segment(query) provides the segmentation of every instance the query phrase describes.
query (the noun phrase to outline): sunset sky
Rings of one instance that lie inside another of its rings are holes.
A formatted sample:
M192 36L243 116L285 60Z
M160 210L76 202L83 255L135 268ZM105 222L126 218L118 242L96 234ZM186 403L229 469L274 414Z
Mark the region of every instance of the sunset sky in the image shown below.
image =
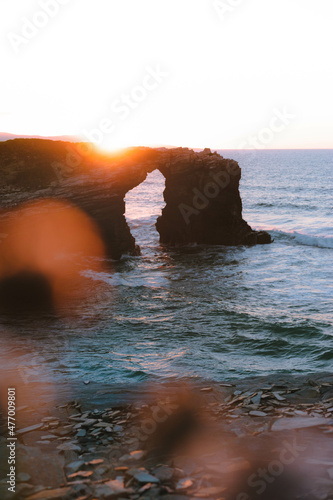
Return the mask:
M135 145L166 145L220 148L254 147L273 148L332 148L333 112L333 68L332 64L333 42L333 0L7 0L3 0L0 4L1 53L2 69L0 79L1 96L0 119L0 132L48 136L74 135L86 140L93 140L103 148L110 149Z

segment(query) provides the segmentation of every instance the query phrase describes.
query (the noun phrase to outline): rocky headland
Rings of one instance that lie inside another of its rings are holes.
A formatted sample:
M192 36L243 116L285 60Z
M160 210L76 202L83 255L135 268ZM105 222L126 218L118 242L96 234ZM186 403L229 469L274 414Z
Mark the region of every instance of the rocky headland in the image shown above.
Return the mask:
M1 223L14 208L23 203L43 199L54 199L67 202L79 208L92 219L97 226L106 248L107 256L117 260L124 254L138 255L140 251L125 220L125 197L127 192L144 182L148 173L158 169L165 177L164 197L166 205L157 221L156 226L162 244L173 246L193 244L224 245L252 245L272 242L269 233L255 231L242 219L242 203L239 192L241 170L237 162L207 150L196 152L187 148L132 148L116 154L103 154L95 150L91 144L35 139L16 139L0 143L0 234Z

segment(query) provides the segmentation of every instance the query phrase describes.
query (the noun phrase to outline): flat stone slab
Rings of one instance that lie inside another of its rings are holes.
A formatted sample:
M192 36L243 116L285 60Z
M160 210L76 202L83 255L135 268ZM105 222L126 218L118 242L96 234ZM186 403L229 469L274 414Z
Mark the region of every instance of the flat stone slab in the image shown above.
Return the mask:
M34 431L41 429L43 427L43 423L39 423L16 431L16 435L21 435Z
M71 493L73 493L70 487L63 487L65 488L60 488L49 490L44 490L37 493L33 495L28 497L27 500L69 500L71 497Z
M112 480L105 483L97 486L95 490L95 496L98 498L102 498L106 500L114 498L121 495L127 495L134 492L132 489L124 487L124 483L122 481L115 479L117 480Z
M142 471L137 471L139 472L135 473L133 477L139 482L142 483L159 483L160 481L158 478L146 472Z
M282 418L274 422L271 428L272 431L280 431L293 430L314 427L326 425L333 425L333 419L329 419L324 417L296 417L294 418Z

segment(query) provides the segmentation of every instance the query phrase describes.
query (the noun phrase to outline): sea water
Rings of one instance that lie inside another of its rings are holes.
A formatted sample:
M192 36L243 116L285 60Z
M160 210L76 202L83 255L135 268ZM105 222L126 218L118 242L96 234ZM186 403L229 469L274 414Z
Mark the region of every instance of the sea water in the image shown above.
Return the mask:
M109 271L97 274L86 269L91 285L90 299L82 305L79 318L69 323L45 318L36 325L31 322L12 325L2 319L1 357L8 362L8 369L17 369L25 381L39 380L42 375L61 382L80 380L126 385L150 380L163 382L170 379L204 379L218 381L248 376L281 373L299 374L331 370L333 359L333 316L332 312L333 244L332 192L333 150L229 150L219 152L226 158L237 159L242 169L240 191L243 202L243 217L253 228L268 230L274 239L273 244L253 247L195 246L171 249L160 247L155 222L165 204L163 200L164 178L158 171L151 173L145 182L126 195L126 218L143 254L139 257L123 257L120 262L111 262Z

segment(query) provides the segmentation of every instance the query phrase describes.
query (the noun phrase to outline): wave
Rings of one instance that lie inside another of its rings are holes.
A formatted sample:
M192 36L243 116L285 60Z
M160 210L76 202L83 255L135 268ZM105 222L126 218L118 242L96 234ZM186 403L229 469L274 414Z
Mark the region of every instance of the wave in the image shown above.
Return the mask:
M280 202L273 202L275 203L267 202L259 202L254 204L254 206L258 207L273 208L271 207L277 208L289 209L287 208L295 209L299 209L307 211L313 211L318 210L319 207L315 205L304 204L287 202L287 204L284 199Z
M295 241L299 244L303 245L316 247L321 248L326 248L333 249L333 236L319 236L309 235L297 232L298 231L285 232L274 228L270 230L266 229L264 230L271 232L273 236L279 237L283 236Z

